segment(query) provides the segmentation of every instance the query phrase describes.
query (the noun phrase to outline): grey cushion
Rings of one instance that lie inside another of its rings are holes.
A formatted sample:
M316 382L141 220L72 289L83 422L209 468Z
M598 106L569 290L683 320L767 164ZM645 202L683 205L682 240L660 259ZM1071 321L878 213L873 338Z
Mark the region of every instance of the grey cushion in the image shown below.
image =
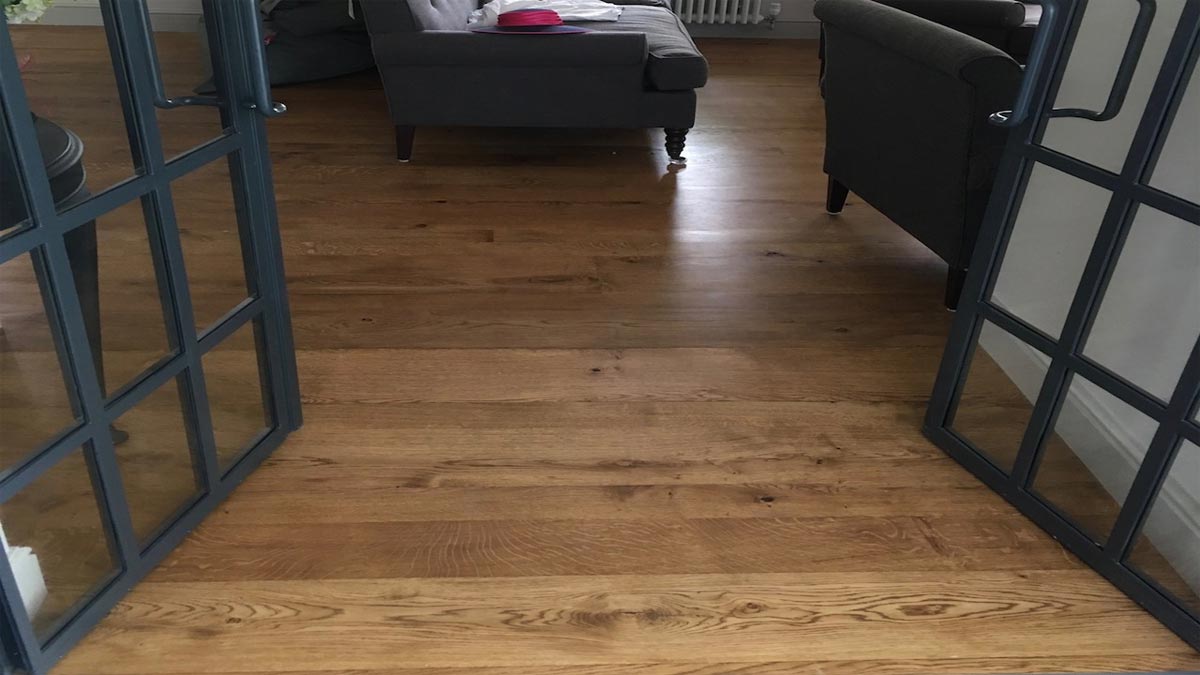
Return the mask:
M380 34L390 32L408 32L424 30L464 30L471 12L479 7L479 0L361 0L361 5L373 33Z
M619 21L615 22L572 22L572 24L607 32L624 32L645 33L647 40L649 55L646 71L647 81L652 88L661 91L677 91L702 87L706 83L708 71L707 61L700 52L676 14L662 7L652 6L626 5Z

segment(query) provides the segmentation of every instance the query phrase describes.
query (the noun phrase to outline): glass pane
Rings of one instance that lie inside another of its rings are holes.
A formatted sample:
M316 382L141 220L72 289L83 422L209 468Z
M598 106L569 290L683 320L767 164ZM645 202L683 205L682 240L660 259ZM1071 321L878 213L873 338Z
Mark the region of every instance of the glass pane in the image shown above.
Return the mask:
M4 112L0 109L0 239L25 229L28 224L28 216L21 178L17 173L15 162L9 141Z
M1014 464L1036 400L1049 364L1047 357L1000 328L985 321L981 329L977 345L951 427L958 434L970 441L1001 469L1009 472Z
M240 328L203 357L203 367L218 455L223 470L231 467L260 435L274 426L273 417L261 383L258 350L256 343L256 322Z
M95 193L136 174L130 149L129 138L104 27L87 26L19 25L11 30L17 53L30 57L22 75L31 110L53 134L56 151L53 162L47 162L51 184L62 183L61 189L55 189L61 211L79 200L79 188Z
M1129 558L1130 563L1171 593L1194 612L1200 614L1200 446L1184 441L1147 517Z
M69 455L0 507L0 519L5 539L5 547L25 605L39 638L45 641L85 598L89 597L117 572L117 566L110 551L86 460L80 450Z
M100 217L95 226L85 225L69 234L67 240L81 302L86 315L99 316L93 328L95 341L101 346L103 357L103 377L106 393L112 394L141 374L170 351L165 325L156 267L152 255L141 204L134 201Z
M10 470L33 451L76 422L76 414L69 399L66 382L52 335L47 314L31 257L24 254L0 266L0 470Z
M1200 227L1143 205L1139 210L1120 255L1085 347L1085 355L1165 401L1170 398L1188 357L1200 334Z
M249 296L243 261L243 253L228 164L222 159L190 173L170 185L183 247L197 330L202 331L230 311Z
M166 522L199 492L197 475L193 468L193 455L185 425L179 393L175 382L168 382L120 417L114 425L113 438L134 528L143 544L148 544Z
M1151 185L1164 191L1200 204L1200 122L1200 68L1196 68L1192 74L1152 175Z
M160 13L152 14L154 40L165 91L168 96L211 95L211 67L205 29L200 19ZM210 106L187 106L166 110L156 110L165 155L170 158L223 134L219 108Z
M1044 145L1116 173L1120 172L1171 40L1187 0L1159 0L1151 30L1121 111L1113 120L1097 122L1076 118L1056 118L1049 121L1043 140ZM1137 15L1139 3L1131 2L1092 2L1088 3L1063 76L1062 84L1055 101L1055 108L1083 108L1094 111L1102 111L1110 92Z
M1098 231L1112 195L1104 189L1041 164L1033 168L990 300L1053 338L1059 336Z
M1034 490L1059 511L1070 517L1098 543L1104 543L1122 506L1158 425L1151 419L1085 378L1074 375L1051 435L1045 441L1034 482Z

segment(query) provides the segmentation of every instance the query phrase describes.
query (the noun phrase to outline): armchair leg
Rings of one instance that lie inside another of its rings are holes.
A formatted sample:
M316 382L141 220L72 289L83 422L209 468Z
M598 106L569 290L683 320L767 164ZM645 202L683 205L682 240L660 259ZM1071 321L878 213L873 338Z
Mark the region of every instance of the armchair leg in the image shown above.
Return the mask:
M397 161L407 163L411 158L415 131L415 127L411 126L395 126L396 151Z
M826 211L830 214L837 214L841 213L847 200L849 191L847 187L839 182L831 176L828 177Z
M690 129L668 128L664 129L666 137L665 145L671 164L679 165L686 164L686 159L681 155L685 146L685 139Z
M956 310L963 290L968 270L965 268L956 267L952 265L949 269L948 274L944 302L946 308L952 311Z

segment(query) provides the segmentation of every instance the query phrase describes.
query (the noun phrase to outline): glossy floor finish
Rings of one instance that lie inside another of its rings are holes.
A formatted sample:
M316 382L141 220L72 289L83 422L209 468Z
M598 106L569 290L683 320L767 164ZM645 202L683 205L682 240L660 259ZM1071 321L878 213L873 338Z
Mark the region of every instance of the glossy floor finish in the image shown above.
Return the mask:
M713 69L681 171L668 171L660 132L420 129L411 165L395 164L383 92L372 74L275 91L292 112L269 125L305 403L306 424L59 666L59 673L507 674L614 673L989 673L1200 669L1199 656L926 441L918 431L951 316L940 307L945 265L856 198L839 219L823 213L822 119L813 42L705 41ZM39 29L17 32L18 43L36 51L30 98L54 106L54 120L81 131L96 181L121 176L123 130L107 89L95 29ZM223 245L225 184L214 178L183 187L189 272L200 311L219 311L238 284ZM195 74L191 35L160 35L168 85L181 89ZM208 110L162 112L164 135L181 145L208 135ZM146 332L123 327L106 344L121 362L144 363ZM207 367L210 397L236 390L241 379L218 360ZM155 320L130 299L121 326ZM136 273L114 272L126 294L139 285ZM117 119L60 101L90 99Z

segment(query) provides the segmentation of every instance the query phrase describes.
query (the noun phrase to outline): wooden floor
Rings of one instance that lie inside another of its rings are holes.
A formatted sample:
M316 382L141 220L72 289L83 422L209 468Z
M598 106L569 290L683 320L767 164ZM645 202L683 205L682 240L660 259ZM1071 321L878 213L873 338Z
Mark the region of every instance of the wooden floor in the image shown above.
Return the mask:
M839 219L823 213L823 116L817 92L814 42L704 41L712 69L682 172L668 170L659 132L421 129L411 166L394 163L385 101L374 74L276 90L292 112L269 125L306 415L306 424L57 668L64 674L318 674L803 673L1011 673L1200 669L1198 655L925 440L918 431L951 317L940 306L944 264L875 212L855 199ZM122 126L95 29L39 29L17 31L18 46L35 52L27 87L39 112L80 132L88 146L89 184L97 189L129 173ZM243 294L222 168L177 189L199 324L209 322ZM104 347L116 373L134 373L157 354L156 316L134 298L153 273L129 264L108 268L115 317ZM251 358L206 365L210 390L242 436L256 429ZM160 114L168 146L178 151L211 134L211 111L191 109ZM159 43L172 92L195 82L195 49L186 36L164 35ZM137 212L101 226L101 245L139 251ZM182 498L142 470L149 505ZM49 411L51 393L31 393Z

